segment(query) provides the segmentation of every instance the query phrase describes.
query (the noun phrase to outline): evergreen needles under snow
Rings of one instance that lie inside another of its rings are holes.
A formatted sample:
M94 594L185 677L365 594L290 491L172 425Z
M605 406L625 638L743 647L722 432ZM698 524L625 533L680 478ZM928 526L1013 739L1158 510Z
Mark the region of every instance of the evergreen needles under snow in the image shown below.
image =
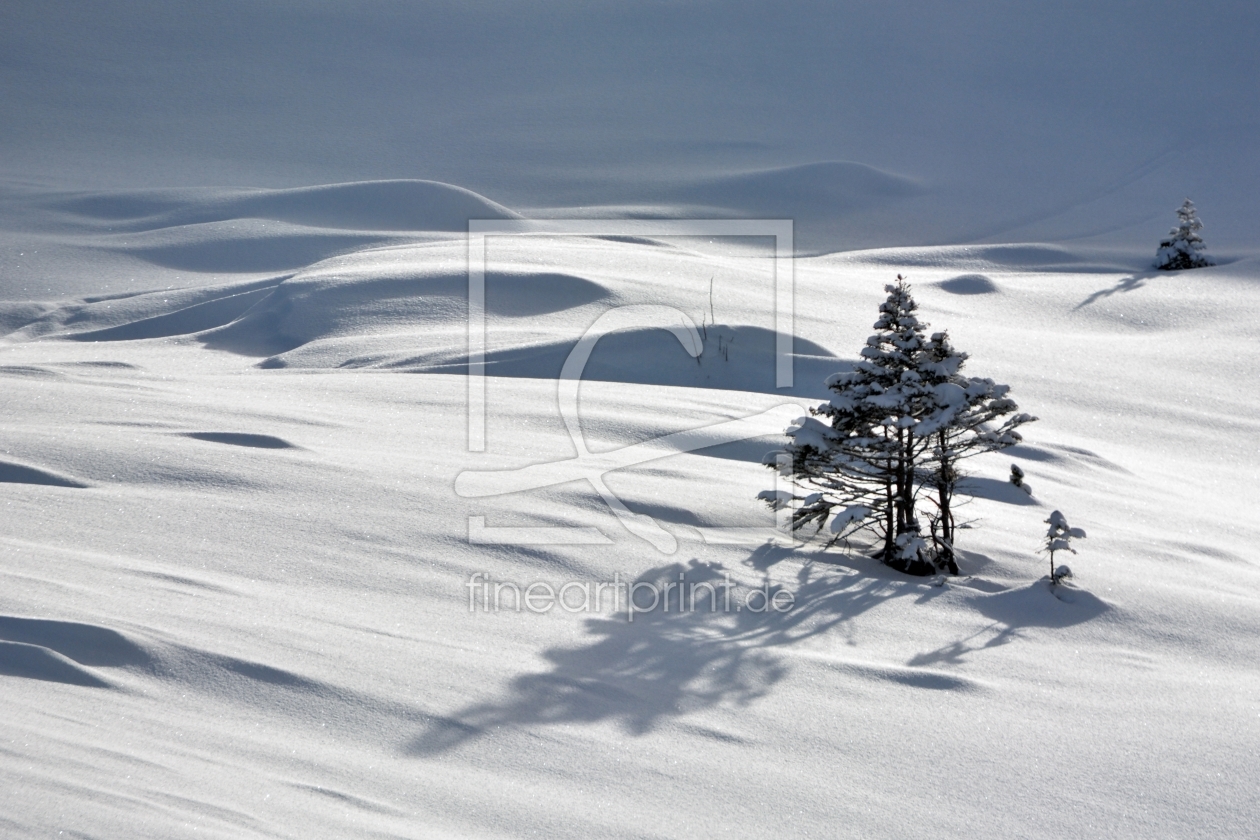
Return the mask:
M1055 510L1045 522L1049 525L1042 550L1048 553L1050 558L1050 579L1052 583L1056 583L1072 574L1066 566L1062 566L1056 571L1054 560L1055 553L1059 551L1066 551L1075 554L1075 550L1071 545L1071 539L1083 539L1087 537L1083 529L1070 527L1061 511Z
M1186 199L1177 212L1179 220L1178 226L1171 229L1166 238L1161 241L1156 257L1155 268L1163 270L1179 270L1212 266L1214 262L1206 255L1206 246L1199 233L1203 226L1197 216L1195 206L1191 200Z
M826 383L836 395L786 431L792 442L784 449L789 459L772 452L765 462L810 492L792 499L801 504L792 511L792 527L829 527L835 543L866 529L883 542L877 554L886 564L909 574L959 573L954 552L955 528L952 502L963 474L959 464L964 458L1009 447L1022 439L1016 427L1036 419L1021 412L1007 394L1010 387L960 373L968 355L953 348L945 331L928 335L927 324L919 320L909 284L900 276L889 286L875 328L852 371L833 375ZM783 507L782 498L771 502Z

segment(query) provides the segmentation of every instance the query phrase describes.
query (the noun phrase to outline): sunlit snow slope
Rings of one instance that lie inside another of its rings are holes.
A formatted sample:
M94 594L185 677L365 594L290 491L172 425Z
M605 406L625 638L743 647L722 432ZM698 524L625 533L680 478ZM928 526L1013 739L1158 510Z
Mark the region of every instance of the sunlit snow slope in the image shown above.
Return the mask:
M22 837L1242 837L1260 835L1255 769L1260 742L1260 524L1260 264L1256 243L1256 12L1240 4L1067 4L1041 10L996 3L911 4L138 2L117 6L13 2L0 9L0 836ZM900 576L853 549L771 542L764 457L786 423L826 396L823 378L853 364L895 275L908 275L924 316L1038 418L1020 446L976 462L967 486L960 577L934 581ZM505 584L726 583L739 607L757 590L792 600L789 611L571 609L484 611L470 579ZM794 219L791 332L774 291L788 281L766 238L646 235L632 224L638 218ZM482 306L469 296L469 219L631 219L617 235L489 236ZM1198 201L1215 268L1153 272L1155 244L1186 194ZM1040 538L1055 508L1084 530L1072 582L1051 589ZM557 382L585 333L620 325L594 343L579 386ZM778 330L792 337L791 386L778 381ZM581 538L570 544L521 543L557 526ZM1031 497L1008 484L1012 462L1026 471Z
M1255 546L1257 268L1254 260L1169 276L1051 245L897 249L797 260L796 388L775 390L767 258L706 243L553 237L500 242L487 278L487 452L467 452L467 311L462 239L378 245L272 277L77 301L7 304L0 356L3 402L0 669L9 709L3 729L4 824L15 836L54 830L129 836L491 835L865 835L1006 836L1246 834L1255 828L1254 760L1260 724L1253 646L1260 631ZM616 496L674 538L672 554L627 531L584 480L483 499L458 495L457 474L572 458L554 381L574 340L602 313L617 305L673 306L707 327L698 361L664 329L609 334L594 348L580 396L583 442L600 452L818 397L822 376L846 366L866 336L884 284L899 269L912 277L926 316L973 354L972 370L1010 382L1023 407L1041 416L1024 445L983 465L971 484L962 578L940 587L885 571L857 553L714 543L709 527L767 527L754 496L770 482L759 462L774 435L670 454L605 475ZM467 580L478 572L503 583L734 579L742 594L766 581L794 595L789 613L566 613L469 612ZM1044 517L1056 507L1085 529L1075 585L1050 593L1036 548ZM566 525L596 529L604 546L471 545L470 515L493 527ZM1028 472L1031 500L1004 482L1012 460Z

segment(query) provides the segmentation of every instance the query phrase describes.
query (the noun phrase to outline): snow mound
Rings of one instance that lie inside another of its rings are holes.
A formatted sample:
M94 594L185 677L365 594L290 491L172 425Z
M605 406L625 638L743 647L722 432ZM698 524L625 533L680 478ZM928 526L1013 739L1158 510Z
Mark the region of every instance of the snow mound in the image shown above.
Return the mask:
M97 667L119 667L145 665L150 662L150 655L141 645L121 633L107 627L86 623L0 615L0 641L37 646L53 651L82 665Z
M97 192L76 194L51 201L49 207L87 222L107 223L112 230L143 230L245 219L274 220L307 227L365 231L466 231L468 219L496 219L519 218L518 214L493 201L461 187L430 180L383 180L345 183L276 190L161 190Z
M139 258L153 265L185 271L225 273L251 273L295 270L338 254L389 241L390 237L377 234L351 233L341 229L314 228L255 218L238 218L230 221L210 222L162 228L157 230L111 236L101 247Z
M991 500L1006 504L1026 506L1038 504L1028 494L1008 481L1004 481L980 476L969 476L964 478L959 482L958 491L959 495Z
M91 624L0 615L0 675L11 676L92 688L112 688L114 684L90 669L102 667L134 667L150 665L150 656L141 646L114 630Z
M836 253L828 256L826 260L844 263L861 263L888 266L892 268L935 268L973 272L996 271L1060 272L1081 274L1123 272L1146 269L1143 260L1119 261L1115 253L1106 251L1094 252L1089 249L1072 249L1054 244L1018 243L1010 244L880 248Z
M182 435L192 439L208 442L251 448L276 449L289 449L296 448L293 444L281 438L271 435L235 432L187 432Z
M702 340L703 351L697 359L683 350L666 329L629 329L601 337L581 374L587 380L770 393L824 395L823 379L848 365L821 346L797 336L794 341L795 388L782 390L776 387L775 352L776 332L756 326L709 325ZM318 343L265 360L264 368L296 367L380 368L422 373L466 373L469 361L463 347L439 349L429 353L390 354L382 353L343 359L346 344ZM489 349L485 357L485 371L488 376L557 379L574 345L573 339L541 340L535 335L521 333L513 346Z
M1040 627L1063 628L1094 620L1113 608L1108 603L1091 593L1062 586L1052 588L1044 578L1025 587L975 598L971 603L979 613L992 620L1001 622L1012 628Z
M71 659L45 647L29 644L0 641L0 675L26 678L86 687L109 688L110 684Z
M466 232L470 219L519 219L515 212L461 187L431 181L393 180L348 183L279 190L225 190L221 189L118 191L46 196L33 202L41 211L33 216L33 223L50 232L78 234L78 245L138 259L149 265L192 272L251 273L297 270L330 257L371 246Z
M252 281L199 287L86 297L76 302L22 307L11 310L11 319L2 335L7 333L12 340L26 340L48 336L87 341L112 341L150 339L191 334L230 323L263 298L283 280L282 276Z
M0 460L0 483L7 483L72 488L84 488L90 486L75 479L50 471L4 460Z
M999 292L997 285L989 278L982 274L965 274L934 284L943 290L952 294L963 295L991 294Z
M468 277L464 271L403 261L389 268L377 263L371 270L299 275L278 285L243 317L202 337L208 346L249 355L276 355L322 339L345 337L361 338L379 334L414 333L437 329L452 331L448 344L466 347ZM577 308L610 297L610 292L597 282L571 274L552 272L488 272L485 276L485 309L490 316L522 319Z
M67 337L82 341L116 341L139 340L191 334L218 327L231 322L242 315L272 292L272 286L262 288L230 293L168 313L145 318L111 327L74 333Z
M675 188L673 197L698 205L736 210L747 214L793 218L842 216L893 200L922 193L926 190L918 181L859 163L843 161L827 161L801 165L761 170L705 178Z

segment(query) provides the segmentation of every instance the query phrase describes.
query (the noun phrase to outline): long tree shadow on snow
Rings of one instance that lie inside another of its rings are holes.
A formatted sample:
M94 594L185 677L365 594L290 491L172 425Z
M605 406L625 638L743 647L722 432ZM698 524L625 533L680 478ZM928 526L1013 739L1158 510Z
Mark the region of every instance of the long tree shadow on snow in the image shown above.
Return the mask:
M916 655L907 664L912 667L923 667L941 664L960 665L969 654L1002 646L1020 638L1021 631L1032 628L1062 629L1094 620L1112 608L1092 593L1064 584L1051 586L1048 576L1027 586L984 593L970 599L970 606L993 623L968 636L933 650Z
M1093 304L1104 297L1109 297L1118 293L1122 293L1136 290L1145 286L1146 280L1159 276L1160 272L1156 271L1149 271L1140 273L1135 273L1120 280L1112 287L1094 292L1076 306L1074 310L1080 310Z
M888 577L848 574L829 564L811 563L801 569L794 587L769 584L766 590L772 599L780 592L791 592L795 606L787 612L739 610L750 590L745 587L731 588L730 611L725 610L723 566L693 561L654 568L634 581L662 586L683 577L687 586L698 585L695 609L678 612L677 589L671 591L670 607L635 614L630 622L624 612L587 621L588 643L580 647L551 649L543 655L552 663L551 671L520 676L512 681L507 699L474 704L451 716L432 719L424 732L405 747L408 753L421 756L442 753L500 727L617 721L631 734L649 733L661 720L725 704L744 705L766 694L788 671L770 649L791 644L826 631L907 590ZM762 549L753 556L751 564L763 570L775 561L762 555L777 549ZM711 584L717 591L716 606L703 583ZM640 591L643 606L651 603L646 591ZM762 605L761 594L753 599L754 608Z

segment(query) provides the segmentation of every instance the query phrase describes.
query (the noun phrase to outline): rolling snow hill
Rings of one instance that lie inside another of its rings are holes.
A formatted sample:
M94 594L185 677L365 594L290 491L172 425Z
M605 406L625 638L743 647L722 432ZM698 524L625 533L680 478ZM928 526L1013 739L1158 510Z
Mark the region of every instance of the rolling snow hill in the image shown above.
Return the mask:
M1254 770L1260 739L1258 508L1260 504L1260 253L1256 246L1256 13L1240 4L1071 4L1041 11L1003 4L503 3L142 2L107 8L55 1L0 9L0 691L0 835L104 837L1246 837L1260 832ZM966 484L960 577L904 577L853 550L774 540L763 456L856 358L896 274L911 280L922 314L1038 418L1018 447L979 460ZM776 286L787 283L768 238L647 235L634 223L654 219L794 219L791 385L777 364ZM483 301L470 294L468 220L622 220L624 233L488 237ZM1214 267L1170 274L1151 269L1156 243L1187 193L1199 203ZM1070 583L1050 588L1040 538L1054 509L1085 530ZM590 601L629 583L666 594L652 609ZM699 585L710 610L666 606L676 584ZM570 598L536 611L512 592L534 585ZM1012 463L1026 472L1031 496L1008 483Z

